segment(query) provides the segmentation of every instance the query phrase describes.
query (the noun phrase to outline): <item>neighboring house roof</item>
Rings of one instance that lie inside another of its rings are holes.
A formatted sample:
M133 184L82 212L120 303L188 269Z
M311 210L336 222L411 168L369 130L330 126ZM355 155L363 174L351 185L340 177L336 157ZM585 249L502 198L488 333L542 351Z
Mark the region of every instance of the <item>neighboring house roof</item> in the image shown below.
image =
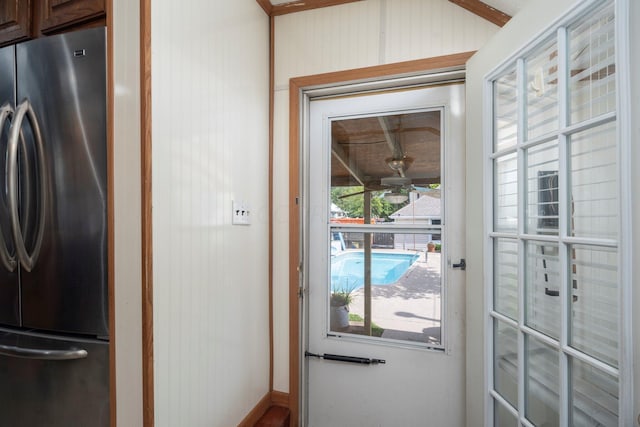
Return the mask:
M390 217L395 220L404 218L429 217L440 217L441 213L441 200L437 192L438 197L434 197L424 194L411 203L393 213Z

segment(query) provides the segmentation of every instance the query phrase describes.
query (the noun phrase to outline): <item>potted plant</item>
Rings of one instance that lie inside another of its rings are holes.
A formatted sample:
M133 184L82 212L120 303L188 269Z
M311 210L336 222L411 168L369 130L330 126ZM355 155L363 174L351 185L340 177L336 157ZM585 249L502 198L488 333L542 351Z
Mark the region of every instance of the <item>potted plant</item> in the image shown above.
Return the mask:
M330 329L334 331L339 331L346 330L349 326L349 305L353 299L352 293L354 289L353 287L336 288L332 286L333 291L330 296Z

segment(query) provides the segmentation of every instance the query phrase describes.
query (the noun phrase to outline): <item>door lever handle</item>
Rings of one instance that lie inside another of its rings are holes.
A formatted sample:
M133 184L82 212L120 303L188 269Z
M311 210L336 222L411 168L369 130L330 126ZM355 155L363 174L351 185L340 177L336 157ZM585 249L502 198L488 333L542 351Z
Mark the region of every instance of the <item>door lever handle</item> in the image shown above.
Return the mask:
M545 288L545 294L549 296L553 296L555 297L560 296L560 291L558 290L553 290L546 287Z
M466 270L466 261L463 257L463 259L461 259L459 263L455 264L452 264L452 268L459 268L462 270Z

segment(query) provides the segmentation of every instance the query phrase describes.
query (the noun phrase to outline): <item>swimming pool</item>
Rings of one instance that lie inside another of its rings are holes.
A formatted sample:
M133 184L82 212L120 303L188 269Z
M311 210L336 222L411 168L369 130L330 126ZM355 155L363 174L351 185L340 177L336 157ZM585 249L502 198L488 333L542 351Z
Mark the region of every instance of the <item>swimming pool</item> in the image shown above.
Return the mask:
M364 286L364 253L360 251L346 252L333 257L331 263L331 278L332 290L349 289L355 289ZM371 282L375 285L386 285L395 283L420 256L415 254L382 252L372 252L371 273Z

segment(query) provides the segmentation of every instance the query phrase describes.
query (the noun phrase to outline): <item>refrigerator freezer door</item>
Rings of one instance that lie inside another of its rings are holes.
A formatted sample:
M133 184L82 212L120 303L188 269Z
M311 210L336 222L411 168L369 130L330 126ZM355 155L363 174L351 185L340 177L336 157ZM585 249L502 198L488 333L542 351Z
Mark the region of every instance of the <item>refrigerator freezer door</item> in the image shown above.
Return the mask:
M34 150L33 123L25 118L22 128L26 139L28 167L22 169L32 171L33 176L21 176L24 186L21 197L23 206L27 203L30 211L21 224L27 251L31 251L35 245L40 209L45 209L44 235L39 256L31 272L22 269L22 326L42 330L108 337L107 242L106 70L105 28L96 28L24 42L16 47L17 76L17 104L27 99L31 104L42 133L45 156L45 180L39 179L38 160ZM46 206L40 205L42 191L46 192Z
M96 340L88 341L70 340L57 337L44 337L11 333L7 330L0 330L0 396L2 425L13 426L37 426L60 427L77 426L96 427L109 426L109 357L108 344ZM6 356L4 349L16 349L29 349L33 353L53 354L76 353L86 352L86 357L67 360L48 360L44 359Z
M7 173L6 167L7 147L7 140L9 133L9 127L12 117L7 117L0 130L0 247L0 252L6 248L9 256L15 256L15 251L11 234L6 177ZM13 273L0 261L0 324L18 326L20 321L19 302L18 269L14 267ZM8 103L13 110L15 106L15 48L12 46L0 49L0 107Z

